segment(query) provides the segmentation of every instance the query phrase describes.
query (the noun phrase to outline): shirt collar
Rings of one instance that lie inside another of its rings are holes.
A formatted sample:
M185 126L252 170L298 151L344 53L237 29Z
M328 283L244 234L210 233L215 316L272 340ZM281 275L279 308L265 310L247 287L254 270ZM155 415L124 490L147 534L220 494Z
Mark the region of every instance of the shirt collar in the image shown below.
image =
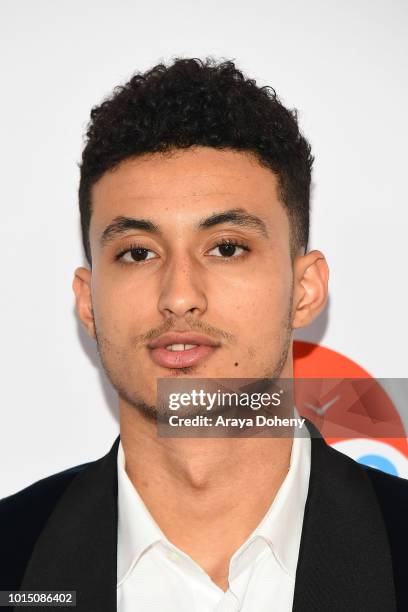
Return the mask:
M278 562L286 572L295 578L305 505L309 485L311 446L310 437L305 427L303 432L307 437L294 437L292 446L289 470L268 511L258 526L247 540L234 555L239 555L249 542L259 537L267 541ZM126 473L124 452L120 441L118 449L118 527L117 580L118 586L125 580L142 554L157 541L169 542L152 517Z
M117 463L118 473L118 521L117 582L118 586L125 580L140 557L147 549L155 543L166 538L153 518L127 475L125 468L125 458L123 448L120 441L118 449Z
M304 511L308 492L311 460L311 440L306 428L304 428L304 437L295 436L293 440L289 470L268 511L249 539L250 540L258 536L264 538L270 546L277 560L286 572L295 578L303 523Z

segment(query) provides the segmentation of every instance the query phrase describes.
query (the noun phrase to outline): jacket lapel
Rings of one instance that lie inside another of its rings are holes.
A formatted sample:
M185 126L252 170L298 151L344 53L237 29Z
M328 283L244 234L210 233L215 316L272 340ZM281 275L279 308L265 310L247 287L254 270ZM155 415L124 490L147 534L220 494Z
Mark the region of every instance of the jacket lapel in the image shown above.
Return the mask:
M385 612L395 612L396 608L391 555L385 526L374 490L368 477L358 464L327 445L313 426L308 423L312 438L311 471L309 489L305 512L296 578L293 608L293 612L327 612L327 610Z
M72 481L56 506L35 546L20 589L25 590L69 590L76 591L76 611L81 612L116 612L116 599L117 513L117 453L119 442L119 436L107 455L91 464ZM40 608L35 609L49 611L49 607Z

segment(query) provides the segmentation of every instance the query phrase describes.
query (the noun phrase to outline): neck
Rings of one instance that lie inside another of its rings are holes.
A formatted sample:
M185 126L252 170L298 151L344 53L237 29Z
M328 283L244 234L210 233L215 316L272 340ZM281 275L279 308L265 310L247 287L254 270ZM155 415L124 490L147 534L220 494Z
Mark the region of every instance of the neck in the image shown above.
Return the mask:
M155 520L168 539L176 546L191 556L217 582L217 576L224 576L231 556L257 526L269 508L288 471L293 438L159 438L156 431L157 426L134 408L121 400L120 407L121 440L125 456L127 474ZM221 587L225 578L218 581Z

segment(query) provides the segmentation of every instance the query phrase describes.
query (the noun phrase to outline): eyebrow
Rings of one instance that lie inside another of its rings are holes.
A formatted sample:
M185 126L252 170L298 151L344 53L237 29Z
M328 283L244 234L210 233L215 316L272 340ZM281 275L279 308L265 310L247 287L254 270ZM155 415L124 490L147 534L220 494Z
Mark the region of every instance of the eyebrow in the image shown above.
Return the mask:
M213 214L206 218L201 219L197 225L197 229L207 229L217 225L227 223L238 226L253 229L259 233L265 238L269 237L265 222L257 216L247 213L243 208L236 208ZM139 219L131 217L118 216L106 227L101 236L100 242L101 246L105 246L116 238L132 230L140 230L149 233L163 235L159 226L150 220L146 219Z

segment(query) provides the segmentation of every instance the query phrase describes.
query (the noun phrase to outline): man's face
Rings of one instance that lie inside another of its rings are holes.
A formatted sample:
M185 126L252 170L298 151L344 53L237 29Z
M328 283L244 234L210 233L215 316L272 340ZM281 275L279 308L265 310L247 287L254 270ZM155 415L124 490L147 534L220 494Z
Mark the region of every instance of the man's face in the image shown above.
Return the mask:
M291 260L288 217L279 199L277 177L246 153L202 147L195 147L165 155L157 153L125 161L112 171L107 171L93 187L90 238L92 257L91 295L95 329L99 352L106 372L123 401L147 409L155 406L157 378L178 376L200 378L258 378L291 375L291 358L288 354L291 342L293 269ZM185 344L197 344L196 348L179 351L183 336L173 341L171 336L163 337L174 349L151 347L166 332L179 332L186 337ZM105 231L120 216L150 223L139 227L129 222L126 231ZM204 334L189 340L187 332Z

